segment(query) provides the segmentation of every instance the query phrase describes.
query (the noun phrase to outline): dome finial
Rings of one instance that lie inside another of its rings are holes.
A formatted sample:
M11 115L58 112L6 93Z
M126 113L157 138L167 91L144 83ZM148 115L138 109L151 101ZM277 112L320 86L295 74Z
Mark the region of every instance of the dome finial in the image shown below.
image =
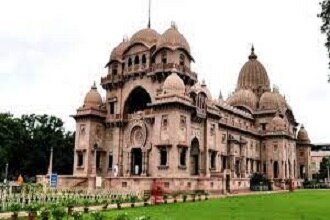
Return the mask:
M257 59L257 57L254 52L254 46L252 43L251 52L251 53L248 58L251 60L252 59Z
M151 26L151 0L149 0L148 16L148 23L147 27L150 28Z
M173 28L177 30L177 26L175 22L176 21L171 21L171 28Z
M96 82L94 81L92 86L91 89L97 89L96 84Z

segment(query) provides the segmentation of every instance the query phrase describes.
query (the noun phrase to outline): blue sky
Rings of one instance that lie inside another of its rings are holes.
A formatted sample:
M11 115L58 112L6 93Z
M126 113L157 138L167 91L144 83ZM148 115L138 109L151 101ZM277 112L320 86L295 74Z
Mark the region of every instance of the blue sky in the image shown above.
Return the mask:
M330 84L327 83L328 63L326 50L324 46L325 38L319 31L321 22L316 16L320 9L318 1L312 0L271 0L227 1L197 0L193 1L183 0L152 0L152 27L162 34L170 25L171 21L175 21L180 31L188 39L196 62L193 66L200 80L204 78L215 99L218 95L220 88L226 98L234 89L240 69L247 60L252 42L260 61L264 64L272 84L276 84L291 106L298 122L304 124L314 142L330 142L328 127L330 123ZM147 0L130 0L64 1L14 0L3 2L0 9L0 111L9 111L17 115L29 113L53 114L63 119L68 130L74 130L74 120L69 117L82 103L85 94L89 89L94 80L99 84L100 78L106 74L104 66L108 60L112 48L118 44L124 36L130 36L147 25Z

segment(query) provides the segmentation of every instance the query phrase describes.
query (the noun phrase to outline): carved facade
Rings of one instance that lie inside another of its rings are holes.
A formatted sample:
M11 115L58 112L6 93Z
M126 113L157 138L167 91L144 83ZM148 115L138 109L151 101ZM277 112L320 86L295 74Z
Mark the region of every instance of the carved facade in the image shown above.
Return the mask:
M304 128L297 132L298 124L295 119L292 110L277 88L271 89L270 82L265 68L258 60L253 48L249 57L239 73L237 88L226 101L220 96L217 100L212 97L205 83L198 82L196 73L191 70L190 63L194 61L188 42L174 24L161 35L151 28L142 29L113 49L107 66L108 72L100 81L105 93L104 101L94 85L87 94L83 104L74 116L76 123L75 151L73 177L88 178L88 186L92 189L95 185L95 176L103 176L103 187L121 190L148 190L153 179L161 179L168 190L185 190L204 189L224 192L249 189L249 177L255 172L264 173L278 187L284 187L286 180L293 179L294 181L310 177L310 141Z

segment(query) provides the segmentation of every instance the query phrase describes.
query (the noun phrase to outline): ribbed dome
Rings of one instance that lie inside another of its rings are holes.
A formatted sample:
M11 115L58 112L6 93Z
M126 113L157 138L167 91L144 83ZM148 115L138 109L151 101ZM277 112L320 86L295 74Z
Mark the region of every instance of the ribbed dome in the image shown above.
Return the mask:
M299 131L298 130L297 139L300 141L305 141L310 142L310 140L308 134L303 125L302 125Z
M119 45L112 50L110 57L110 61L113 60L122 60L122 57L124 52L127 48L129 46L129 42L127 40L123 40Z
M157 43L157 50L165 47L173 49L173 50L178 49L183 49L188 53L190 53L190 47L187 41L183 35L178 31L176 26L173 23L171 27L163 33Z
M84 107L100 107L98 106L102 105L102 100L101 96L97 90L97 89L94 82L94 84L86 95L84 101Z
M181 94L181 95L185 93L185 86L183 80L175 73L171 73L166 79L163 84L163 92L167 94L169 93L174 94Z
M242 89L250 89L255 92L261 89L263 91L269 91L270 89L270 82L266 71L263 65L257 60L257 56L254 53L254 48L252 47L250 56L249 57L249 61L246 62L243 66L239 74L239 76L237 84L237 90Z
M265 92L261 95L259 104L259 108L262 110L267 110L280 109L285 107L286 106L286 102L283 96L277 92L273 91L275 92Z
M227 101L230 105L235 106L245 106L251 108L252 110L256 109L258 100L256 96L251 90L245 89L241 89L237 91L234 94L228 98Z
M130 45L136 44L137 43L141 43L149 47L150 47L156 44L160 35L159 33L154 30L150 28L146 28L141 30L140 30L133 35L130 40Z
M285 131L286 129L286 124L284 119L282 118L277 114L272 120L270 124L270 126L272 131Z

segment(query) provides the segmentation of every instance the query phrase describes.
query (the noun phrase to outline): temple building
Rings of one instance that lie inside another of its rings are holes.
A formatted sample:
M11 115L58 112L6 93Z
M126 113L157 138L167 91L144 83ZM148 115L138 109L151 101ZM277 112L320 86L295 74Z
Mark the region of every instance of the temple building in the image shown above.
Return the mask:
M72 187L77 186L93 188L98 187L126 191L141 191L149 189L152 181L156 179L162 182L166 190L192 190L201 189L217 192L230 192L248 190L250 177L254 173L263 173L274 185L275 189L284 188L289 179L298 184L303 179L311 177L310 166L310 154L311 144L306 129L297 123L292 110L284 97L276 87L272 88L266 69L259 60L253 46L246 62L238 73L238 79L235 91L226 99L221 96L216 98L212 96L206 84L198 81L198 74L191 69L191 63L195 61L188 42L173 22L171 27L161 34L149 27L138 31L129 38L124 40L112 50L109 61L106 65L107 73L100 80L103 98L94 84L74 116L76 123L73 176L63 178L62 183Z

